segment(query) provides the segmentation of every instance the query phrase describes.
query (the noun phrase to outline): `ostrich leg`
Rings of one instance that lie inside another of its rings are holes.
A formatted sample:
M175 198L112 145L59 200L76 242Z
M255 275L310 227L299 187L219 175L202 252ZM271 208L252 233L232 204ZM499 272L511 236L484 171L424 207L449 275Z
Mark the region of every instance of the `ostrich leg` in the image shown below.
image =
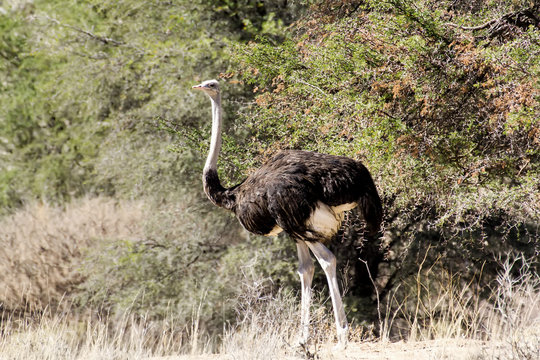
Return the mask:
M311 292L311 288L314 271L314 267L312 259L310 255L308 246L303 240L297 240L297 247L299 262L298 273L300 277L302 294L301 301L301 323L302 333L300 339L300 344L307 344L309 337L310 310Z
M336 258L332 252L320 242L307 242L307 244L319 262L326 275L328 283L333 306L336 324L338 344L338 348L346 348L348 337L348 326L337 281L336 272Z

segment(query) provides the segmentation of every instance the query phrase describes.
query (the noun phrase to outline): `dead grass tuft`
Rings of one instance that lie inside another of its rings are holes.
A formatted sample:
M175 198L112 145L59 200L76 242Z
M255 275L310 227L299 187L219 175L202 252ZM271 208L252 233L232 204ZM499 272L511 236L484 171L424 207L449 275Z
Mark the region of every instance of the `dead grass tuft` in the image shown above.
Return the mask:
M513 258L509 257L499 263L500 268L492 289L482 289L479 282L472 281L464 283L458 274L445 273L431 268L423 271L421 263L416 278L416 293L404 297L396 297L397 289L388 297L386 305L386 315L381 324L381 339L396 339L396 334L392 334L392 330L400 328L398 338L409 342L454 339L465 339L484 343L482 351L477 355L477 359L539 359L540 352L540 275L534 271L530 261L521 255ZM488 298L480 294L487 290Z
M0 303L5 310L16 311L43 311L46 307L58 305L63 296L82 280L79 270L79 260L85 250L101 239L111 238L122 239L139 237L142 233L141 221L144 216L142 202L126 201L116 201L111 198L85 198L74 201L64 207L54 206L44 203L30 204L12 215L0 219L0 275Z
M69 312L52 312L47 310L37 316L24 318L6 318L2 324L2 331L0 335L0 358L16 360L38 360L45 359L58 360L127 359L145 359L157 355L179 353L184 345L181 334L174 330L173 322L164 321L158 326L155 321L150 322L126 312L120 319L103 318L84 316L75 316Z
M230 355L235 359L264 359L285 358L294 351L293 346L299 327L299 316L296 298L290 294L279 291L276 295L268 290L272 285L272 279L260 279L255 276L251 268L248 264L244 269L244 280L240 286L237 313L237 321L235 325L228 328L224 336L221 352Z

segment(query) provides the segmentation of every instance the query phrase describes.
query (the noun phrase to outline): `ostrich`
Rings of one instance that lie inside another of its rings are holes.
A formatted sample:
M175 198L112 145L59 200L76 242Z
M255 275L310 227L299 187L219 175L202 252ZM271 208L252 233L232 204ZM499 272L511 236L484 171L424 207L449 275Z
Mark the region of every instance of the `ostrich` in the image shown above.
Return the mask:
M378 232L382 218L382 205L371 175L363 164L350 158L297 150L281 151L241 183L230 188L223 188L218 177L217 161L221 145L222 113L220 89L217 80L208 80L191 88L202 91L210 98L212 107L212 124L210 148L203 172L203 185L205 193L213 204L233 212L246 230L258 235L275 236L284 230L296 243L299 261L298 272L301 284L301 327L300 344L306 344L309 339L309 313L311 297L311 287L314 270L310 249L326 274L333 307L337 331L338 347L344 348L347 342L348 326L336 277L336 259L332 252L325 246L339 230L345 212L358 206L366 224L366 231L372 235Z

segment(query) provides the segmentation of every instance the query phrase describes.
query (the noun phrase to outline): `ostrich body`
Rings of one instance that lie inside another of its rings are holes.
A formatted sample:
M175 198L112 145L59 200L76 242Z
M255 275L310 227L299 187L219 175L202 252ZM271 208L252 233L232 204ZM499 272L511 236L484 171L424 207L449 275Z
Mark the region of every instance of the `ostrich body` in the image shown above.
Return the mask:
M359 162L350 158L305 151L292 150L279 152L240 184L230 188L224 188L219 181L217 169L217 160L221 144L222 112L219 86L217 80L209 80L192 87L209 95L212 105L212 132L210 149L203 173L203 181L204 191L213 204L233 212L245 229L255 234L272 236L284 231L296 242L299 260L298 272L300 276L302 291L301 321L302 328L301 343L306 343L309 338L309 312L311 296L311 285L314 272L314 266L310 254L310 250L317 259L326 274L333 306L337 331L338 345L345 347L347 340L348 326L338 287L336 273L336 259L332 252L324 245L330 241L339 229L345 212L358 206L366 224L366 230L371 234L375 234L379 229L382 218L382 206L374 183L368 170Z

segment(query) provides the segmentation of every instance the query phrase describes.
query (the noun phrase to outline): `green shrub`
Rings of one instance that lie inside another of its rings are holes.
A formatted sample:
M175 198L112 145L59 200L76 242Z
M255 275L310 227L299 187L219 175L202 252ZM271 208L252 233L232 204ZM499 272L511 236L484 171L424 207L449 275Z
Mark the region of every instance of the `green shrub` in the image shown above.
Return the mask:
M296 23L288 39L279 44L263 37L246 45L238 45L232 54L237 75L253 88L256 100L241 112L242 120L250 127L249 156L257 164L277 149L300 148L354 157L364 162L373 175L383 198L386 216L383 235L378 242L361 243L362 233L354 230L346 235L344 254L350 253L349 272L355 289L371 283L357 258L375 259L370 265L383 295L416 272L420 255L433 248L426 262L441 261L443 268L461 272L471 277L482 268L494 276L496 254L523 253L528 257L536 255L540 246L538 189L539 163L540 106L537 53L540 49L538 28L523 26L502 14L520 10L503 1L481 13L472 13L457 3L397 1L351 3L343 2L335 6L318 3L312 7L309 16ZM493 19L509 31L495 34L493 29L468 30L457 25L471 21L482 24Z
M251 237L241 229L235 218L212 207L189 193L179 198L169 198L167 203L148 204L143 237L139 239L108 239L90 248L82 267L85 279L80 288L79 300L81 305L99 308L108 313L121 315L127 312L154 321L173 320L179 328L189 327L196 320L200 335L210 341L215 341L224 329L223 324L235 322L237 302L242 290L246 272L250 271L255 279L270 277L279 285L286 286L296 281L295 262L282 239L270 240L260 237ZM277 291L278 285L268 284L270 292Z

